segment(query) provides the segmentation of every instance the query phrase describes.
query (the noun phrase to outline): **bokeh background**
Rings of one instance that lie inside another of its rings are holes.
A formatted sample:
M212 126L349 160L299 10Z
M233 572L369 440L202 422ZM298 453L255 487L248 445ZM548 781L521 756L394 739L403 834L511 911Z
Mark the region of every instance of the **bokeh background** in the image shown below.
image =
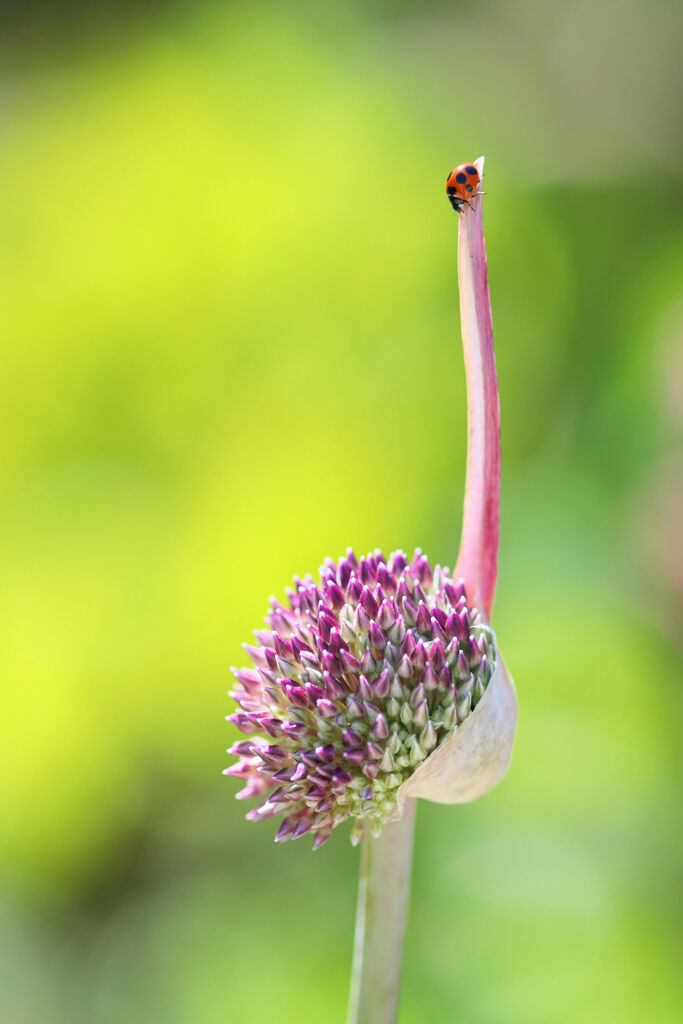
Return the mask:
M0 871L0 1017L5 1024L250 1024L344 1020L359 857L342 828L316 856L307 841L274 846L272 825L248 825L226 778L230 669L267 609L267 597L352 544L358 551L421 547L436 561L453 565L460 528L466 422L456 274L457 221L443 193L446 174L456 162L487 155L485 215L503 415L502 569L493 625L518 686L521 711L514 761L506 782L479 803L458 809L420 803L401 1024L597 1024L680 1020L679 760L683 481L681 149L678 123L680 8L667 0L432 2L256 3L46 3L4 4L0 84L0 408L0 672L2 679Z

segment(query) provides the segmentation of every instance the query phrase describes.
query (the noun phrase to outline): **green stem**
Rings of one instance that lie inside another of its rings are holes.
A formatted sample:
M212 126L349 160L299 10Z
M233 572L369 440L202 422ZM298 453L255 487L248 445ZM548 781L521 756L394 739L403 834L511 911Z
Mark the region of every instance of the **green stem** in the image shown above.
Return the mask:
M361 871L358 900L352 980L348 1024L396 1024L400 984L402 949L410 881L416 800L406 799L402 819L386 826L378 840L371 837L367 828L363 843Z

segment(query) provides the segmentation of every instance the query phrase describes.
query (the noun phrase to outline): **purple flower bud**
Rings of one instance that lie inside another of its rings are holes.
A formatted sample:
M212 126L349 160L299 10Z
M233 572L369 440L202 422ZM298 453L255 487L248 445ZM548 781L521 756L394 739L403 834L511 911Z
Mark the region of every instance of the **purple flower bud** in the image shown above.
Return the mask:
M346 589L353 570L347 560L342 560L339 565L338 576L339 584L341 588Z
M396 644L400 644L404 641L406 634L406 624L403 617L399 616L388 631L388 634L391 641Z
M362 718L363 712L362 705L355 697L351 696L346 700L347 714L351 719L358 719Z
M442 667L442 668L439 674L439 688L446 691L451 689L452 681L451 672L447 664Z
M258 750L259 755L265 763L274 766L281 767L283 762L288 756L280 746L274 744L272 745L262 745Z
M384 600L380 605L377 618L378 624L385 630L389 631L396 621L396 615L394 610L393 603L389 600Z
M251 764L245 761L240 761L223 770L222 774L231 777L245 780L251 777L255 771L255 767Z
M229 748L228 753L234 756L250 756L258 749L252 741L238 741Z
M446 613L440 607L436 606L432 608L432 618L436 620L439 625L442 629L446 629L445 628L447 617Z
M360 603L356 608L354 613L353 626L357 634L363 634L368 632L371 620L371 618L365 610L363 606Z
M401 655L407 655L411 660L417 649L418 643L422 643L422 641L416 641L415 636L412 632L408 632L405 637L401 646Z
M262 681L260 675L256 670L248 669L239 670L234 668L230 671L232 671L239 683L250 693L258 693L262 685Z
M345 672L355 674L360 672L360 662L347 650L341 650L339 653L339 657Z
M376 617L378 612L378 605L376 600L368 586L364 586L360 598L360 603L367 614L371 619Z
M402 551L397 551L390 556L389 563L392 572L398 577L408 566L408 561L405 555Z
M454 678L460 681L464 681L469 677L470 673L469 663L465 653L461 650L458 655L452 670Z
M427 753L437 745L437 735L433 723L429 720L420 735L420 744Z
M327 650L323 650L321 658L321 664L324 672L329 672L330 674L337 675L339 671L339 668L337 660L331 651Z
M373 735L378 739L386 739L390 733L384 715L379 713L371 730Z
M291 642L289 639L285 640L279 633L272 633L272 645L276 655L285 658L291 658L293 652Z
M299 838L309 832L312 826L312 824L310 820L306 818L301 818L298 822L295 827L292 834L292 838L295 839Z
M312 800L314 798L318 799L325 792L329 789L329 779L325 772L316 771L308 774L308 781L311 788L308 794Z
M421 702L425 700L426 694L424 685L420 682L413 690L410 696L410 703L411 707L416 708Z
M424 601L421 601L418 606L417 613L417 629L424 634L429 634L431 631L431 618L428 606Z
M264 777L254 776L250 780L245 788L240 791L236 794L236 799L249 799L261 796L265 794L272 784L270 780Z
M345 602L345 595L342 589L336 582L329 581L325 589L325 594L327 602L338 611L342 608Z
M390 749L386 747L381 760L379 766L382 771L386 773L390 773L394 771L396 766L393 755Z
M444 648L447 646L448 642L445 632L438 622L433 617L431 624L431 634L434 640L438 640L443 644Z
M390 670L395 667L402 656L404 652L396 645L390 642L385 649L384 654L384 660L385 666Z
M283 735L292 739L298 740L306 732L306 728L303 724L296 722L287 722L280 722L280 729Z
M270 736L277 739L283 731L281 720L276 719L268 716L258 716L258 728L260 731L264 731Z
M397 670L397 675L405 679L411 678L412 673L412 665L410 660L407 655L404 655L399 663Z
M387 570L385 566L379 566L377 573L377 581L383 592L390 595L394 594L396 590L396 582L394 576Z
M402 699L403 695L403 691L402 680L398 675L393 678L391 683L389 692L391 696L396 699Z
M456 612L453 612L447 616L444 629L449 642L456 636L458 625Z
M267 663L265 655L265 649L261 647L257 647L243 643L242 647L251 659L255 666L260 667L266 667Z
M418 642L415 647L415 649L411 656L411 662L415 673L419 675L425 670L427 663L427 654L423 642Z
M282 823L276 835L275 840L277 842L282 842L291 838L295 827L295 822L290 818L285 818Z
M434 642L429 651L428 657L430 663L436 672L439 672L445 663L446 658L444 648L442 642L438 640Z
M384 698L388 695L391 682L390 676L388 671L385 668L376 678L372 683L373 692L376 698Z
M481 625L479 613L467 607L463 588L454 585L446 569L433 571L419 550L409 567L403 553L394 554L387 563L378 551L359 562L351 552L339 564L326 560L318 586L309 575L287 592L289 608L272 600L267 629L257 631L260 647L246 647L256 668L235 669L234 698L240 707L229 719L241 732L269 737L273 742L250 738L232 745L231 752L239 760L225 773L246 783L238 797L266 800L248 815L253 821L284 815L276 838L280 842L312 831L316 847L326 841L335 825L360 812L374 835L393 814L397 788L473 709L484 694L495 664L495 648ZM364 831L357 821L352 836L355 842Z
M306 766L314 770L318 767L319 759L314 750L306 749L300 751L300 756Z
M424 700L418 704L413 713L412 718L414 724L419 730L428 722L428 706L426 700Z
M365 751L366 757L371 760L380 760L383 752L383 748L374 742L371 741L366 744Z
M466 607L460 612L458 614L458 627L456 631L459 640L468 636L470 625L468 613Z
M348 620L344 618L341 622L340 630L343 638L347 643L356 643L358 639L358 635L353 627Z
M372 654L371 650L368 648L363 655L360 662L361 672L366 675L373 674L377 668L377 664L375 659Z
M318 700L316 705L319 712L324 718L332 718L337 712L337 707L330 699L323 698Z
M304 708L308 706L309 702L308 696L305 688L297 684L291 680L285 680L282 684L282 688L291 702L294 706Z
M366 676L361 675L359 679L359 686L357 691L358 697L364 701L372 701L374 694L373 689Z
M347 653L348 649L348 646L346 642L343 638L340 631L337 627L333 627L330 633L329 644L331 650L336 654Z
M235 713L227 717L227 720L237 727L242 732L247 733L255 731L255 726L251 717L241 713Z
M480 664L483 657L483 652L481 644L472 636L469 641L468 649L469 655L470 667L475 668Z
M330 623L329 619L323 615L319 615L318 626L320 636L325 644L329 643L332 628L334 628L334 623Z
M364 700L363 705L364 716L367 723L372 726L374 723L379 713L378 709L371 702Z
M313 851L317 850L327 842L331 836L332 828L327 828L315 832L313 839Z
M373 621L370 625L369 635L370 637L370 642L373 648L378 651L383 651L387 644L387 637L383 629L379 625L378 623Z
M423 676L423 684L426 691L432 692L438 688L438 678L431 665L428 665Z
M331 699L343 697L346 695L346 689L340 679L326 671L323 676L323 683L325 690L326 696Z
M313 682L307 682L305 686L305 691L308 696L308 703L314 702L325 696L325 689Z
M401 604L402 609L405 620L407 626L412 628L416 625L417 619L417 609L410 597L407 596L402 599Z
M357 765L361 765L365 758L365 753L362 747L356 747L344 751L344 757L353 764Z

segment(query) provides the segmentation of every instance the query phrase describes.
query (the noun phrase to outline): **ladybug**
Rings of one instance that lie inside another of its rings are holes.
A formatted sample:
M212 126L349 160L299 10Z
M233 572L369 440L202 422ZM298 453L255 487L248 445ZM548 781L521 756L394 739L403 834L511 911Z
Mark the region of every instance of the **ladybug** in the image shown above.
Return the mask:
M446 192L455 211L459 213L472 197L478 193L478 187L480 183L480 176L476 167L472 164L461 164L454 168L448 176L446 184Z

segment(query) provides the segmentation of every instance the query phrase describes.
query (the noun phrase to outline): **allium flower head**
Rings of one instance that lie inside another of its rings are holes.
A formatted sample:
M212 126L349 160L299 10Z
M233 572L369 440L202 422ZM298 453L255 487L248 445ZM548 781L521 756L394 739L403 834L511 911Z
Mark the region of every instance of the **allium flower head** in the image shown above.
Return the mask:
M359 561L350 549L339 563L328 560L320 571L320 581L296 579L286 607L272 598L266 629L255 632L259 645L244 645L255 667L233 670L238 682L232 694L241 709L228 719L244 733L266 735L237 742L229 751L240 759L224 773L247 782L238 798L265 797L265 801L246 816L252 820L283 816L276 839L280 841L312 832L314 849L324 844L336 826L353 817L352 842L361 841L365 821L373 835L380 835L384 824L400 813L398 789L470 714L484 695L495 669L496 651L492 631L477 608L469 606L463 581L454 581L446 568L433 567L418 548L411 562L398 550L387 559L378 551Z

